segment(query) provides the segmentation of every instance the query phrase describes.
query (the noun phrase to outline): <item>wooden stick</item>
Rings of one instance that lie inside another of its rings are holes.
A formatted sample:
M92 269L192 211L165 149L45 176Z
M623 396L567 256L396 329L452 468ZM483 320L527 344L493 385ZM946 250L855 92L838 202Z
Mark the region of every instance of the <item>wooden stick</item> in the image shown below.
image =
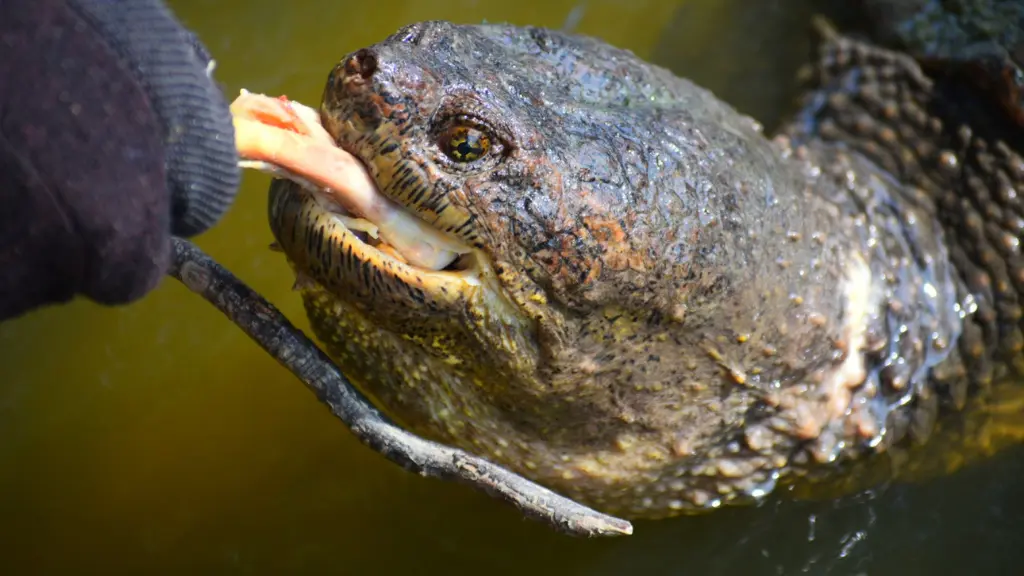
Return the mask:
M543 522L564 533L581 536L612 536L632 534L632 525L628 521L598 512L557 494L501 467L466 452L423 439L397 426L382 414L351 384L322 350L270 303L189 241L174 237L174 258L169 274L212 304L307 386L361 442L407 470L425 476L465 483L515 506L526 516Z

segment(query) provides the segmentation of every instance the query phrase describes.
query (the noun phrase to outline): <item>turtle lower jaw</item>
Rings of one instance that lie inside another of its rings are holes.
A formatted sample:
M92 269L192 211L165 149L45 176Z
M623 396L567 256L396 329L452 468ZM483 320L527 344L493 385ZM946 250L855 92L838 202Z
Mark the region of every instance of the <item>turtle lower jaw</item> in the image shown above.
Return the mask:
M459 255L440 270L433 270L413 264L394 247L384 240L380 224L350 212L341 206L329 191L303 186L291 179L274 179L270 189L270 218L274 235L286 253L313 280L319 281L330 272L338 276L337 266L342 266L351 272L358 268L361 275L370 275L374 269L387 278L391 278L430 292L458 292L479 285L482 268L481 255L474 250Z
M419 220L399 205L392 203L391 213L404 212L400 217L388 218L388 222L377 222L350 211L340 204L332 191L312 186L302 186L302 190L310 195L322 212L310 207L311 215L321 218L330 218L339 226L345 229L363 244L369 254L376 249L375 261L406 265L426 274L464 273L471 273L479 267L476 253L459 241L447 237L440 231ZM365 167L367 163L351 150L346 150ZM378 186L375 193L383 198ZM396 245L388 240L397 239ZM424 231L430 237L424 238Z
M462 254L441 271L423 268L410 264L391 246L381 240L377 224L356 216L341 207L327 191L301 185L290 179L278 178L272 182L269 193L269 214L272 231L278 244L300 276L319 284L337 295L348 298L363 298L371 307L381 303L372 301L390 294L391 300L407 300L409 304L430 302L438 306L453 305L481 285L487 267L481 255L474 251Z

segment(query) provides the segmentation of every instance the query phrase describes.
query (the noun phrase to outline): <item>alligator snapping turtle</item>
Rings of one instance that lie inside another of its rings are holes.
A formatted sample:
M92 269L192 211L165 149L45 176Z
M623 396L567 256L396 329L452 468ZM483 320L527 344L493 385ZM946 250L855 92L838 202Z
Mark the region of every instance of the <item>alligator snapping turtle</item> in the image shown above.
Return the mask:
M826 32L813 82L799 114L774 137L703 88L599 40L534 27L416 23L378 43L345 56L329 75L320 110L322 123L339 146L363 161L383 197L432 227L451 257L423 264L350 226L353 216L296 183L279 178L270 185L269 220L277 241L303 282L298 284L314 332L347 375L402 424L427 437L475 452L590 506L632 518L656 518L758 499L786 479L841 466L929 436L940 413L955 411L1020 369L1023 268L1019 245L1024 209L1016 190L1024 180L1018 134L998 110L953 98L909 57Z

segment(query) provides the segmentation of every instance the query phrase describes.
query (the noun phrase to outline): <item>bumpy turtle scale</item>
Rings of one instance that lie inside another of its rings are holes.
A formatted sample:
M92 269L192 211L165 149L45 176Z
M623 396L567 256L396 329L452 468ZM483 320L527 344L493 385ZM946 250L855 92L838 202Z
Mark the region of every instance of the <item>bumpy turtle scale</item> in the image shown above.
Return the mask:
M1006 114L1024 128L1024 3L1019 0L858 0L866 17L869 32L873 40L887 47L905 52L916 58L923 68L932 76L953 78L970 84L992 102L1004 108Z

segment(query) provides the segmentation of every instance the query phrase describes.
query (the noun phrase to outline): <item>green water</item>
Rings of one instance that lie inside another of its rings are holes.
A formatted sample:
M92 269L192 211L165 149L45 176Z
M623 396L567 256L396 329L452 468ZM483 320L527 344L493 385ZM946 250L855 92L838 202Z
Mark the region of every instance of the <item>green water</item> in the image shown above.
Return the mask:
M1024 453L1015 450L976 468L927 484L815 504L770 501L758 508L722 511L707 517L638 524L633 538L588 541L564 537L469 489L408 475L357 443L309 392L204 302L170 279L160 289L134 306L112 310L83 303L46 310L0 327L0 562L0 574L745 574L1015 574L1024 569ZM802 55L808 2L638 0L481 2L476 0L363 2L178 1L170 3L219 59L218 77L233 96L240 87L316 104L328 69L344 54L416 20L440 18L469 22L489 19L560 27L580 5L578 30L597 35L696 78L742 108L772 123L788 98L789 78ZM219 227L199 239L200 245L305 327L299 302L289 289L293 279L281 258L267 249L271 237L265 221L266 177L248 174L237 204Z

